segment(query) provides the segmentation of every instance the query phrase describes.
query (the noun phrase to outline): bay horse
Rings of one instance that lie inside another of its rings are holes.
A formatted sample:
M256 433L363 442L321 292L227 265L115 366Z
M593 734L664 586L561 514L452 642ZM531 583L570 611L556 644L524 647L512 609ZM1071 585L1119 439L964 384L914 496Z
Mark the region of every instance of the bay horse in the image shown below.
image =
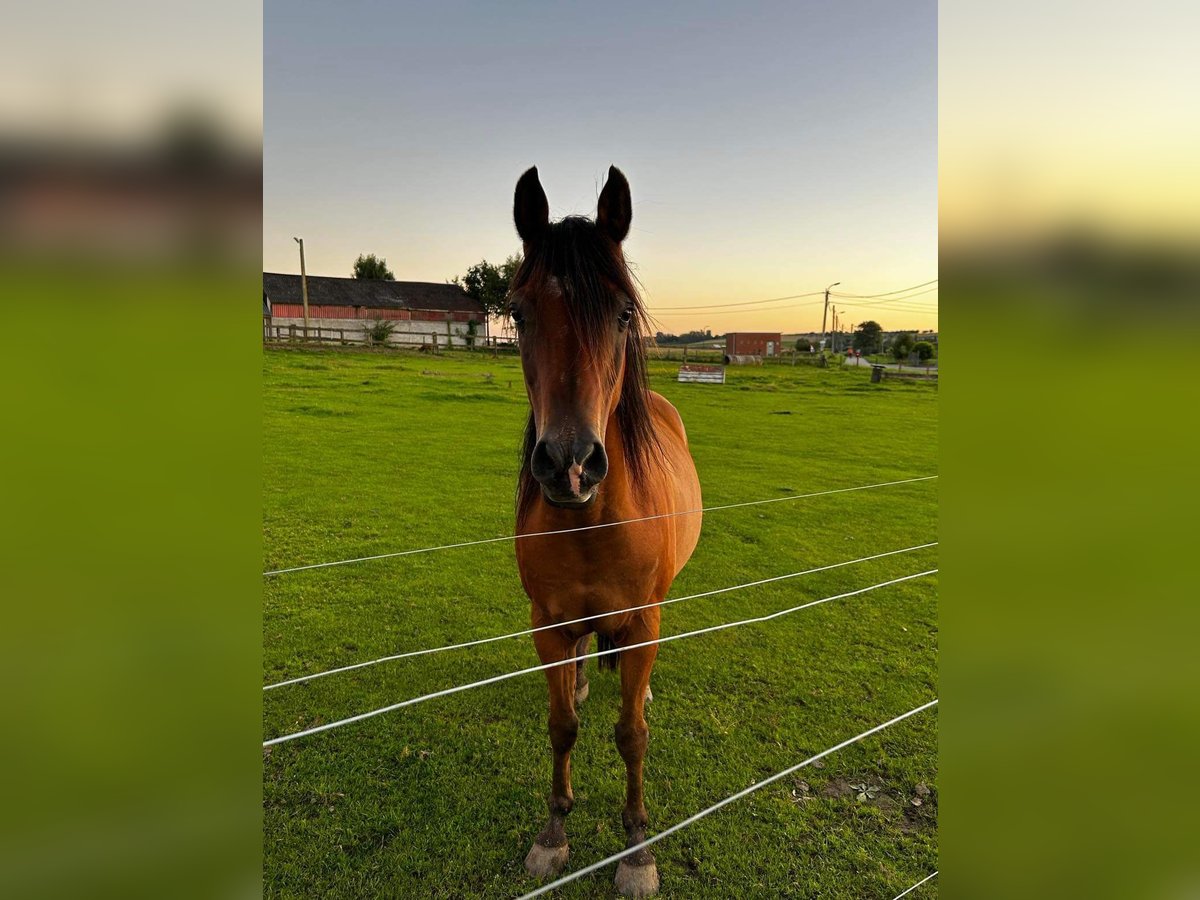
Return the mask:
M628 848L644 840L648 818L643 799L643 762L650 734L643 714L657 645L620 649L659 638L660 608L625 610L662 600L697 544L701 526L701 490L683 424L674 406L647 386L644 347L649 320L621 249L632 220L630 189L624 174L611 166L593 220L573 215L551 224L547 199L534 166L517 181L513 217L525 254L512 282L507 311L517 329L520 355L530 406L518 480L517 529L516 556L522 583L531 601L532 627L539 628L591 616L600 618L536 632L533 640L542 663L561 662L585 654L594 630L600 649L620 652L598 658L602 668L620 668L621 709L615 730L616 744L627 768L626 800L622 816ZM553 770L548 819L524 861L529 874L543 878L561 872L570 852L564 822L573 805L570 758L580 725L575 706L589 695L582 661L546 669ZM644 848L620 861L615 881L622 894L641 898L657 892L659 880L653 853ZM539 534L653 516L661 518L567 533Z

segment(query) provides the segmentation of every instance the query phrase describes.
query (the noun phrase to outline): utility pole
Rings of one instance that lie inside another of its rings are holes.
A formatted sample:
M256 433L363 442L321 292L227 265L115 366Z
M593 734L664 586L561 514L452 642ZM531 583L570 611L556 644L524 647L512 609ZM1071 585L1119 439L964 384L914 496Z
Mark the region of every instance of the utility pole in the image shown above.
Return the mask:
M309 311L307 282L305 265L304 246L303 238L294 237L294 240L299 244L302 290L303 316L304 320L304 336L307 341L309 332Z
M830 285L825 289L824 308L822 324L822 333L821 350L823 355L825 349L827 335L826 328L829 305L830 291L832 287L840 285L840 281Z

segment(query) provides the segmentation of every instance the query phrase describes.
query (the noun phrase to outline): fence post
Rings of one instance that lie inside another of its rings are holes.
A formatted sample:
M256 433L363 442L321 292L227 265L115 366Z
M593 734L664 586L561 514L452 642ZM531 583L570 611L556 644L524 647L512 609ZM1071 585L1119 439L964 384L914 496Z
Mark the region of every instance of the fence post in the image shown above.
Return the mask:
M436 332L433 332L431 336L432 336L432 353L437 356L438 353L438 336Z

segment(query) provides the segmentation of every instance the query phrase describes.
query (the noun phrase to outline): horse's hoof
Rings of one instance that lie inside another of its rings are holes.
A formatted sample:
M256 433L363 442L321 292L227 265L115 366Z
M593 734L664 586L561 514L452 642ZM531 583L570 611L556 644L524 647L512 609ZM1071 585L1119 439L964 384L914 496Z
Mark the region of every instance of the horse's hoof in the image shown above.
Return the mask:
M578 686L575 692L575 703L579 704L583 702L588 698L590 691L590 684L585 681L582 685Z
M652 690L648 683L645 694L644 702L648 703L653 701L654 698Z
M537 878L545 878L557 875L565 868L569 855L569 845L565 843L559 847L546 847L535 841L525 859L525 867L528 874Z
M659 889L659 878L656 865L653 861L643 865L630 865L623 859L619 864L616 872L615 881L616 887L622 895L635 898L649 897L657 893Z

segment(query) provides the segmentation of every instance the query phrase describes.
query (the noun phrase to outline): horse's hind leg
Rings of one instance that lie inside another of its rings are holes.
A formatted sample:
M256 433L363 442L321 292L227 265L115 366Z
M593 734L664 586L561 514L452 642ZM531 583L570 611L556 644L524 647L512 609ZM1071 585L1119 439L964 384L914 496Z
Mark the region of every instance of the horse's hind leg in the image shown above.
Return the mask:
M645 839L648 817L643 798L643 763L648 743L649 730L644 717L644 706L657 645L621 651L620 656L622 707L616 730L616 743L627 768L627 797L622 819L627 835L627 848L640 843ZM658 892L659 880L654 856L649 849L644 848L620 861L615 878L616 885L622 894L632 897L646 897ZM629 644L657 638L657 634L650 634L646 633L626 636Z
M547 824L538 835L525 860L526 871L537 878L557 875L566 865L570 852L565 830L565 819L574 804L570 778L570 753L576 739L579 721L574 708L576 664L566 664L545 670L549 689L549 732L554 755L552 791L548 801L549 817ZM572 659L575 654L576 642L552 630L534 634L535 649L543 663Z
M585 671L585 660L580 660L576 665L575 702L579 704L586 700L589 694L589 683ZM575 648L575 653L578 658L587 654L590 642L590 634L579 639Z

